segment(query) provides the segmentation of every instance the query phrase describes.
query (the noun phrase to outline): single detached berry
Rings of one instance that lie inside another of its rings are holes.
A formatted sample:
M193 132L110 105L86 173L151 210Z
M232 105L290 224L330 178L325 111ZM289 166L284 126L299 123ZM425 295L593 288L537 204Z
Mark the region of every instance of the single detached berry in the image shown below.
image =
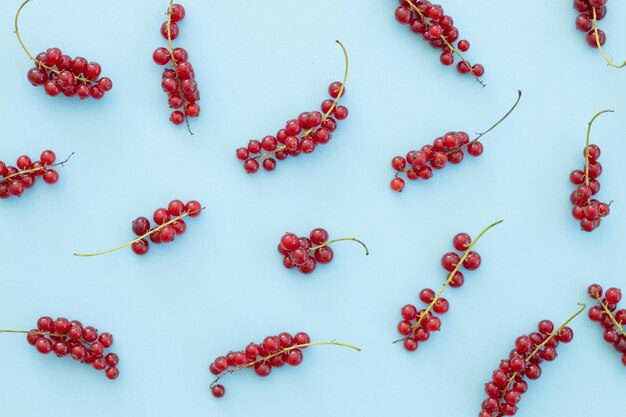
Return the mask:
M395 18L401 24L409 26L412 31L422 37L432 48L441 50L440 59L441 65L450 66L454 64L456 55L459 60L456 66L457 70L460 74L472 74L481 85L485 85L480 79L484 74L485 70L482 64L470 64L462 55L470 49L469 40L459 39L459 31L454 24L452 17L445 14L442 6L428 1L400 0L400 5L395 11Z
M15 330L0 330L0 333L19 333L26 334L27 342L39 352L46 355L53 353L58 357L68 356L79 362L92 367L98 371L104 371L105 376L111 380L117 379L119 375L118 365L119 359L118 354L107 352L113 343L113 335L106 332L99 333L97 329L91 326L83 326L81 322L60 317L55 320L48 316L38 318L35 329L29 331Z
M493 371L491 379L485 385L485 392L488 398L483 401L478 417L491 417L512 416L516 414L521 397L528 389L528 380L538 380L542 373L542 363L551 362L556 359L558 346L572 341L574 334L571 328L567 326L572 320L584 311L586 305L579 303L581 308L560 327L554 331L554 324L548 320L542 320L538 325L536 331L526 335L519 336L515 341L514 348L506 359L502 360L498 368Z
M345 347L360 351L359 347L335 341L325 342L311 342L309 335L303 331L292 336L290 333L284 332L277 335L267 336L259 343L249 343L244 349L237 351L231 351L225 355L217 357L210 365L209 370L215 377L210 387L212 395L218 399L226 395L224 386L217 383L225 376L246 368L254 369L255 374L260 377L268 377L274 368L279 368L285 365L294 366L300 365L303 360L303 353L304 349L311 346L326 345L333 345Z
M366 255L370 255L367 246L362 242L355 238L344 238L329 240L329 234L324 228L316 228L311 231L308 237L298 237L296 234L288 232L283 235L278 245L278 251L283 257L283 265L288 269L297 269L304 274L311 274L316 268L317 264L328 264L334 259L334 252L330 245L342 241L353 241L359 243L364 247Z
M402 319L398 324L397 330L404 337L394 342L403 342L406 351L416 351L419 344L429 339L431 333L441 330L441 316L449 311L449 301L441 296L447 287L458 288L463 285L465 277L459 269L463 268L467 271L473 271L479 268L481 264L481 258L479 254L472 250L475 245L488 230L503 222L500 220L488 226L473 241L467 233L460 233L454 236L452 243L454 250L444 254L441 259L441 265L448 274L442 288L437 294L430 288L422 289L419 294L419 298L422 303L427 304L425 308L418 309L414 304L408 304L402 307L400 312Z
M7 199L12 196L21 197L25 190L33 187L38 177L48 184L53 184L57 183L59 176L58 172L52 168L63 165L72 157L73 153L64 161L56 163L56 156L54 152L50 150L46 150L41 153L39 160L33 161L29 156L25 155L20 156L16 162L16 166L8 166L2 161L0 161L0 199Z
M162 88L168 96L168 104L172 110L170 121L176 125L186 124L190 134L192 134L188 119L198 117L200 113L200 107L198 103L200 95L193 67L189 61L187 51L181 47L173 48L172 43L179 35L179 23L185 18L185 8L179 4L175 4L170 0L170 4L167 14L167 21L162 24L160 31L163 38L167 40L167 47L158 47L153 54L153 60L157 65L165 66L162 76Z
M609 288L603 295L603 290L601 286L597 284L591 284L588 289L588 295L598 304L588 309L588 316L590 320L599 323L603 330L603 337L606 342L612 344L621 356L621 363L626 367L626 331L623 329L626 324L626 309L618 309L618 305L622 298L621 290L617 288Z
M460 163L464 160L465 152L474 158L483 154L483 144L478 140L492 130L510 115L517 106L523 94L518 90L518 97L515 103L509 111L497 122L490 128L471 140L466 132L460 131L451 131L435 139L432 145L424 145L418 150L411 150L404 156L395 156L390 163L396 173L390 184L391 190L401 192L405 186L405 180L400 176L404 174L409 181L428 180L433 176L434 171L439 170L450 164L455 165Z
M328 144L332 137L332 133L336 130L338 122L348 118L348 108L338 103L345 93L345 85L348 73L348 58L346 49L341 42L337 41L343 51L346 63L343 82L332 82L327 90L330 98L322 102L320 111L303 112L295 119L288 120L284 128L279 130L275 136L269 135L260 140L254 139L249 141L248 146L238 148L235 153L238 160L242 161L244 170L249 174L257 173L261 165L265 171L273 171L279 161L305 154L311 153L320 145Z
M580 224L581 230L587 232L591 232L600 226L602 219L610 214L610 203L602 202L592 197L599 193L600 187L600 183L598 179L602 173L602 166L599 161L601 151L599 146L594 144L589 144L591 128L596 118L602 114L608 112L612 112L612 110L603 110L595 115L588 124L586 144L583 154L585 160L585 164L582 170L573 170L570 175L570 180L577 188L570 194L570 200L573 205L572 211L572 215Z
M27 80L34 86L43 88L46 94L53 97L61 95L68 97L77 96L80 100L90 98L99 100L114 87L110 78L101 77L101 66L96 62L90 62L81 56L73 58L63 53L59 48L53 47L34 56L26 48L20 36L18 28L19 13L30 0L25 0L18 10L15 19L15 33L20 44L30 59L35 63L34 67L27 71Z
M170 243L174 241L176 237L185 233L187 226L184 217L195 217L199 216L204 208L197 200L191 200L185 204L180 200L172 200L166 208L160 208L155 211L152 218L155 224L153 228L149 219L142 216L135 219L131 225L132 232L139 237L129 242L107 251L89 254L75 253L74 256L85 257L90 257L97 256L113 252L126 247L130 246L133 252L138 255L144 255L149 251L150 244Z

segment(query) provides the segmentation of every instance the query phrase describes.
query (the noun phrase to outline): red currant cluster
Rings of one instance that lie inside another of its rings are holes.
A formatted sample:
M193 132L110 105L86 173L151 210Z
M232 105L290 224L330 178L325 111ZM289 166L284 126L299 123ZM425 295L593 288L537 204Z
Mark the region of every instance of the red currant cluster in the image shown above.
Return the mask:
M330 141L337 126L337 121L343 120L348 117L348 108L338 104L339 99L345 94L345 86L348 70L348 58L346 50L342 43L337 41L343 51L346 64L343 82L334 82L330 84L328 91L331 98L322 102L320 111L302 112L297 118L287 121L284 129L279 130L275 136L268 135L261 140L250 140L247 146L236 149L236 158L243 162L244 170L249 174L256 173L260 168L259 160L262 159L263 168L268 171L274 171L278 160L284 160L290 156L295 157L301 154L308 154L313 152L317 146L326 144Z
M37 177L41 177L46 184L55 184L59 178L58 172L50 167L62 165L69 160L69 156L65 161L55 164L56 156L54 152L50 150L46 150L41 153L39 161L33 162L30 157L23 155L18 158L16 162L17 167L8 166L2 161L0 161L0 188L0 199L6 199L12 196L20 197L26 189L30 188L35 184Z
M616 350L622 354L621 360L623 365L626 366L626 333L622 325L626 325L626 309L621 309L616 312L618 303L622 300L621 290L617 288L608 288L603 298L603 290L601 286L597 284L591 284L588 289L588 295L598 303L598 305L591 307L588 312L588 316L592 321L597 322L604 328L604 340L608 343L613 344Z
M172 48L171 41L176 39L180 33L178 23L185 18L185 10L182 5L170 3L168 11L168 19L161 27L161 34L168 42L168 48L162 47L157 48L153 54L153 60L159 65L165 65L171 62L173 67L164 69L162 76L162 88L168 95L168 105L175 110L171 113L170 120L174 125L179 125L186 121L188 126L188 118L198 117L200 113L200 107L196 102L201 98L192 65L188 60L188 52L182 48Z
M447 67L455 62L454 54L458 55L460 60L456 67L460 74L471 74L483 85L479 79L484 73L484 67L480 64L471 65L460 53L469 51L470 43L466 40L459 40L455 47L455 43L459 37L459 31L454 25L453 19L445 14L442 6L428 1L400 0L400 5L395 12L396 21L404 25L409 25L411 30L419 35L435 49L441 49L440 62Z
M84 253L74 253L75 256L84 257L92 257L107 254L124 248L130 246L133 252L138 255L145 255L149 249L148 237L153 244L168 243L174 241L177 235L182 235L186 230L186 224L183 218L188 217L198 217L204 209L198 201L192 200L185 204L180 200L173 200L169 203L167 208L160 208L154 211L153 219L157 226L152 227L148 219L142 216L135 219L132 223L132 231L139 237L127 243L106 251L88 254Z
M570 181L577 186L570 196L570 200L573 205L572 216L580 222L581 230L587 232L591 232L600 226L602 218L608 216L610 212L610 203L606 203L590 198L599 192L600 186L598 179L602 172L602 165L598 162L601 152L599 146L593 144L589 145L590 130L594 120L601 114L608 111L606 110L595 115L593 119L589 122L589 128L587 136L587 143L583 153L585 160L585 165L584 170L575 170L570 173Z
M278 245L278 251L283 257L283 265L288 269L292 269L297 268L302 274L311 274L316 268L317 264L328 264L334 259L334 252L329 245L342 241L353 241L360 244L365 248L366 255L370 255L367 246L362 242L355 238L342 238L329 241L329 234L324 228L315 228L310 232L309 237L299 237L293 233L285 233L282 237Z
M550 362L557 358L557 348L560 343L570 343L574 335L572 329L566 325L587 307L581 304L582 308L563 325L554 332L554 324L547 319L538 323L538 331L518 337L515 342L515 348L509 353L509 358L501 361L499 368L493 372L491 380L485 384L485 391L488 397L483 403L478 417L490 417L513 416L518 410L518 404L523 394L527 392L528 386L527 380L538 380L543 372L540 365L543 361Z
M173 200L169 203L167 208L158 208L153 214L153 219L156 225L153 229L148 218L142 216L135 219L132 223L132 230L139 238L131 246L134 253L138 255L145 255L149 249L149 241L144 237L149 236L150 240L153 244L168 243L173 242L177 235L182 235L186 230L186 224L183 218L184 216L195 217L199 216L202 210L201 204L197 201L193 200L185 204L180 200Z
M106 377L111 380L117 379L119 375L117 367L119 360L118 354L112 353L105 353L105 349L110 348L113 343L113 337L110 333L104 332L99 334L96 328L89 326L84 327L79 321L60 318L54 320L50 317L45 316L38 319L37 328L27 332L27 341L36 348L39 353L46 354L54 353L59 357L69 356L73 359L87 365L91 365L96 371L105 370ZM23 331L10 331L14 333Z
M448 163L457 165L462 162L465 156L464 149L470 156L477 157L483 153L483 146L479 139L492 130L512 113L521 99L521 91L518 91L518 98L513 106L501 119L485 132L478 134L476 138L470 141L469 135L465 132L448 132L444 135L435 139L432 145L425 145L419 150L410 150L405 157L397 156L392 159L391 164L396 173L390 184L391 190L401 192L405 186L405 180L400 177L400 173L406 173L406 177L413 182L419 179L428 180L433 176L433 169L439 170L445 167Z
M580 13L577 17L575 22L578 30L586 33L586 40L589 46L594 48L598 48L598 43L601 47L606 42L606 35L604 31L597 29L597 20L601 20L607 15L607 0L573 0L573 7ZM596 35L596 29L597 31L597 38Z
M224 385L218 384L220 379L239 370L247 368L254 368L255 373L261 377L267 377L271 372L273 368L279 368L287 364L291 366L298 366L303 360L303 349L310 346L329 345L340 346L360 351L358 347L348 344L335 341L321 342L311 342L308 333L300 332L292 336L286 331L275 336L267 336L260 344L249 343L244 350L231 352L224 356L217 357L209 367L210 372L217 377L211 384L211 393L217 398L223 397L225 393Z
M106 77L99 78L101 71L101 66L95 62L88 62L85 58L77 57L73 59L67 55L63 55L59 48L51 48L44 52L39 53L34 60L36 66L30 69L27 74L28 81L34 86L43 86L46 94L53 97L62 94L67 97L76 96L80 99L93 98L98 100L102 98L104 94L112 89L112 81Z
M217 376L216 380L211 384L212 394L217 398L222 397L225 393L225 389L223 385L217 384L218 380L225 375L247 367L253 367L256 374L261 377L265 377L269 375L273 368L279 368L286 364L293 366L297 366L303 361L303 354L301 349L307 347L310 343L310 339L307 333L301 332L292 337L289 333L284 332L276 336L267 336L261 344L251 343L243 350L235 352L230 352L225 356L218 356L210 366L209 369L212 374Z
M416 351L419 343L428 340L431 332L439 331L441 327L441 319L436 315L444 315L449 309L449 301L441 296L446 287L459 288L464 284L464 275L459 270L461 266L468 271L473 271L479 268L481 261L480 254L471 250L473 246L488 229L502 222L500 221L491 225L481 233L473 244L471 238L467 233L460 233L454 236L452 243L455 250L465 253L461 256L456 252L448 252L441 257L441 264L444 269L449 272L448 277L441 290L437 295L431 288L426 288L420 291L419 298L428 307L418 310L414 304L408 304L402 307L401 312L402 319L397 326L398 331L404 338L397 341L403 341L406 351Z

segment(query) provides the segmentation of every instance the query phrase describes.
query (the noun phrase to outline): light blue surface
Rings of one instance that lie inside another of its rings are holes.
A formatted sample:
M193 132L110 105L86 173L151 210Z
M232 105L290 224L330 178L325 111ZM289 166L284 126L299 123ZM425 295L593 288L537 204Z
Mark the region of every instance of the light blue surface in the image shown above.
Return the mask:
M195 136L169 124L165 94L160 89L161 69L151 62L151 51L165 44L159 32L167 1L64 2L37 0L25 8L20 29L33 54L50 46L100 62L115 87L101 102L48 98L24 79L30 65L12 33L12 19L20 1L5 2L0 24L3 135L0 159L10 162L24 153L34 156L51 147L60 157L77 152L54 187L39 183L21 198L0 202L2 267L0 328L30 328L40 315L66 316L114 333L122 377L113 383L83 365L38 354L21 336L0 335L0 415L14 417L75 413L92 416L344 416L417 415L451 417L476 415L484 396L482 387L519 334L531 332L541 318L562 322L574 312L590 281L626 287L623 267L626 191L624 179L626 70L610 70L574 27L575 12L569 2L515 2L446 0L445 9L472 45L468 58L486 65L486 89L438 63L438 54L393 18L396 1L185 1L187 13L177 45L188 49L202 94L202 117L192 121ZM519 416L561 416L618 415L624 407L625 370L616 351L602 340L601 330L583 316L573 323L576 336L521 400ZM345 100L351 115L338 129L331 143L308 155L279 164L277 172L247 176L234 156L235 148L279 129L286 120L318 107L329 83L342 76L343 59L334 39L343 40L351 56L351 69ZM506 221L486 235L478 247L484 267L469 276L465 287L445 292L452 306L441 331L412 354L393 344L401 305L415 301L421 287L438 288L446 277L438 262L458 231L474 235L498 217ZM308 331L314 340L336 339L363 347L361 354L333 346L309 349L298 369L278 369L263 381L247 370L225 378L227 396L218 401L209 394L209 364L217 356L279 331ZM429 183L409 184L402 195L389 191L392 157L429 142L449 130L483 131L513 103L518 88L525 93L518 110L485 140L485 156L436 173ZM618 111L597 120L592 137L603 149L602 200L615 200L610 216L594 234L583 234L570 216L568 172L581 167L586 121L604 107ZM154 247L143 259L126 250L94 259L75 259L72 252L104 250L131 239L130 222L137 215L147 215L173 198L198 199L208 207L201 217L188 221L188 233L168 247ZM369 244L372 255L366 258L359 247L348 242L335 246L336 261L307 277L283 268L275 246L285 230L303 234L318 226L327 227L332 237L357 236ZM608 34L607 51L617 59L626 57L623 2L610 2L608 16L601 24Z

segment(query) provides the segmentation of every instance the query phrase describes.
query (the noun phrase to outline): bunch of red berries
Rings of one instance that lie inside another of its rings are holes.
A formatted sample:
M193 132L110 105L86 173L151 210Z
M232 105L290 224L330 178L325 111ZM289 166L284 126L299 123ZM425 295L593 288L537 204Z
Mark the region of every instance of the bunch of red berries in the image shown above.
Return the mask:
M428 340L431 332L439 331L441 327L441 319L436 315L444 315L449 309L449 301L441 296L443 289L437 296L431 288L425 288L419 292L419 299L428 306L419 310L412 304L405 305L401 310L402 321L397 326L398 332L403 336L404 348L408 351L415 351L419 343ZM466 233L460 233L453 237L453 246L457 251L465 252L462 257L456 252L448 252L441 257L441 264L444 269L449 272L444 288L448 285L453 288L460 288L464 282L464 274L458 270L462 267L468 271L473 271L479 268L481 264L481 258L478 253L470 250L472 245L471 237Z
M285 233L282 237L278 245L278 251L283 257L283 265L288 269L292 269L297 268L302 274L311 274L316 268L317 264L328 264L334 259L334 252L330 246L331 244L342 241L353 241L361 244L364 248L367 256L369 253L367 246L359 240L355 238L342 238L329 241L329 234L324 228L315 228L310 232L309 237L299 237L293 233Z
M597 113L589 123L589 127L587 135L587 143L583 153L585 160L585 165L584 170L575 170L570 173L570 181L577 186L570 196L570 201L574 206L572 210L572 216L580 222L581 230L587 232L591 232L600 226L602 218L608 216L610 212L610 203L606 203L590 198L599 192L600 188L600 184L598 180L602 173L602 165L598 162L601 152L600 147L594 144L589 144L591 126L595 120L599 115L612 110L606 110Z
M557 348L560 343L569 343L573 338L573 332L571 328L565 326L554 332L554 324L548 320L544 320L538 323L538 331L518 337L515 342L515 348L509 353L509 358L501 361L499 368L493 372L491 380L485 384L485 391L488 396L483 402L479 417L490 417L511 416L515 415L518 409L518 404L522 396L528 390L528 384L526 380L538 380L543 372L540 365L543 361L550 362L557 358Z
M8 166L2 161L0 161L0 188L0 198L5 199L11 196L21 197L25 190L30 188L35 184L37 177L41 177L46 184L55 184L58 180L59 176L58 172L50 167L64 164L67 160L55 165L56 157L54 152L50 150L46 150L41 153L39 161L33 162L30 157L23 155L18 158L16 162L17 167Z
M480 64L471 65L460 53L469 51L470 43L466 40L459 40L455 47L455 43L459 37L459 32L450 16L444 14L442 6L428 1L400 0L400 5L395 12L396 21L404 25L409 25L411 30L419 35L435 49L441 49L440 62L447 67L454 63L454 54L461 58L456 67L458 72L462 74L471 74L480 82L479 78L484 74L484 67Z
M410 150L405 157L397 156L392 159L391 164L396 173L390 184L391 190L401 192L405 186L405 180L399 176L404 172L409 180L414 181L419 179L428 180L433 176L433 169L439 170L445 167L448 163L456 165L462 162L465 156L465 150L470 156L477 157L483 154L483 145L479 140L503 121L513 112L521 99L522 92L518 90L518 98L509 111L487 130L479 134L472 141L466 132L461 131L457 132L451 131L435 139L432 145L425 145L419 150Z
M626 324L626 309L621 309L616 312L618 303L622 300L621 290L617 288L608 288L603 298L603 290L601 286L597 284L591 284L588 289L588 295L598 303L598 305L591 307L588 312L588 316L592 321L597 322L604 328L604 340L608 343L613 344L616 350L622 354L621 360L623 365L626 366L626 333L622 326Z
M168 19L161 27L161 34L168 42L168 48L162 47L157 48L153 54L153 60L159 65L165 65L171 62L172 66L163 70L161 87L168 95L168 105L175 110L171 113L170 120L174 125L179 125L191 118L199 117L200 107L196 102L201 98L192 65L188 60L188 52L182 48L172 48L171 41L176 39L180 33L178 24L185 18L185 8L179 4L170 4L168 11Z
M219 379L228 374L244 368L253 367L256 374L261 377L267 377L271 372L273 368L279 368L286 364L297 367L303 360L303 354L302 350L310 344L310 339L307 333L301 332L292 337L289 333L283 332L276 336L267 336L261 344L251 343L242 351L230 352L225 356L218 356L209 367L210 372L217 377L211 385L212 394L219 399L226 393L223 385L217 383Z
M287 121L284 129L279 130L275 136L267 135L260 141L251 139L246 147L236 149L236 157L243 162L243 166L246 172L251 174L257 172L259 168L259 159L263 159L262 164L264 169L268 171L274 170L278 160L283 160L290 156L295 157L301 154L308 154L313 152L317 146L326 144L330 141L337 126L337 121L346 119L348 115L348 110L345 106L337 105L335 101L342 97L345 91L341 82L333 82L328 89L330 97L335 100L328 99L322 102L321 111L303 112L295 119Z
M418 151L413 149L407 153L406 157L398 156L394 157L391 162L392 167L397 171L396 175L390 184L392 190L401 192L405 185L405 181L401 178L397 176L405 171L408 179L414 181L419 179L428 180L433 176L433 169L439 170L446 166L447 163L454 164L458 164L463 161L465 155L463 149L467 147L467 152L470 156L479 157L483 152L483 147L482 143L476 140L470 142L469 135L465 132L448 132L444 136L436 138L432 145L425 145Z
M573 7L580 13L577 17L575 22L578 30L586 33L586 40L589 46L594 48L598 48L598 41L601 47L606 42L606 35L604 31L597 29L597 39L596 36L595 29L597 20L601 20L607 15L607 0L573 0Z
M96 328L89 326L84 327L79 321L60 318L54 320L50 317L45 316L38 319L37 328L27 332L27 341L36 348L39 353L46 354L54 353L59 357L69 356L73 359L87 365L91 365L96 371L105 370L106 377L111 380L117 379L119 375L117 367L119 360L118 354L112 353L105 353L105 349L110 348L113 343L113 336L109 333L104 332L99 334Z
M182 217L195 217L199 216L202 210L201 204L197 201L193 200L185 204L180 200L173 200L169 203L167 208L159 208L153 213L153 219L156 225L153 229L148 218L142 216L135 219L132 223L132 230L139 238L132 243L131 247L134 253L138 255L145 255L149 249L149 242L145 237L149 236L150 240L153 244L168 243L173 242L177 235L182 235L186 230L186 224Z
M104 94L112 89L112 81L106 77L100 78L101 66L96 62L88 62L85 58L77 57L73 59L69 55L64 55L59 48L50 48L45 52L39 53L34 60L36 66L30 69L27 74L28 81L34 86L43 86L46 94L53 97L62 94L68 97L76 96L82 100L90 97L100 100Z

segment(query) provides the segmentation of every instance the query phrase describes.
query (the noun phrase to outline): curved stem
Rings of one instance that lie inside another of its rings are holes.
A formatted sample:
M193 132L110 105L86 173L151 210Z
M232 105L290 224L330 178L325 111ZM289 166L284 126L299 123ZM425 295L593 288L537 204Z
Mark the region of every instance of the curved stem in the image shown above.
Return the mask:
M597 22L597 15L596 8L592 6L593 15L591 20L593 25L594 33L597 47L600 52L602 56L609 66L619 69L626 66L626 61L619 65L615 64L613 60L607 56L602 47L599 37Z
M38 67L41 67L58 75L61 71L49 66L38 60L32 55L25 45L19 33L18 23L20 14L25 5L31 1L29 0L25 0L18 9L14 21L14 32L22 48L28 56L30 60L34 61ZM75 76L75 79L87 83L91 83L94 81L83 77Z
M186 212L181 215L163 224L156 227L145 234L131 241L119 246L109 250L90 254L76 253L72 254L75 256L82 257L93 257L111 253L124 248L130 246L135 243L140 241L145 238L171 224L192 214L191 212ZM205 207L202 207L201 211L205 209Z
M596 300L597 298L598 303L603 309L605 312L610 318L614 324L623 335L626 336L626 333L624 329L616 319L615 317L610 310L609 310L607 305L596 295Z
M46 335L54 337L64 337L68 335L66 335L41 331L35 331L34 334ZM30 333L30 331L20 330L0 330L0 333L24 334L26 334Z
M211 387L217 384L218 381L225 376L233 373L239 370L247 368L254 366L258 363L268 361L274 357L278 356L295 349L299 349L313 346L326 345L332 345L344 347L352 349L358 352L362 351L359 347L349 344L340 342L334 341L322 342L314 342L305 344L295 345L281 350L273 354L271 354L240 366L234 367L224 372L217 376L210 386Z
M588 123L586 139L585 154L585 185L589 187L589 147L591 128L595 120L602 114L610 112L614 112L614 110L606 109L596 113L593 117Z
M46 169L58 166L62 166L69 161L69 159L74 155L73 151L64 161L50 165L46 165L36 168L20 171L16 173L0 179L0 183L2 183L16 177L33 173L46 170Z
M320 248L342 241L353 241L358 243L364 247L366 256L367 255L369 255L369 250L367 246L361 241L356 238L353 237L349 238L345 238L335 239L310 248L309 251L313 251L319 248Z
M519 103L521 99L522 95L522 91L518 89L518 97L513 105L504 116L503 116L494 124L488 129L486 131L476 134L477 136L473 139L464 145L458 147L446 152L447 155L458 150L465 148L471 144L477 141L494 129L501 123L515 110Z
M337 96L334 101L332 106L329 109L323 116L322 123L328 119L332 113L336 108L338 103L344 92L349 70L349 60L346 48L341 41L337 40L336 39L336 43L341 47L344 57L345 61L345 65L344 74L342 85ZM281 145L274 150L257 156L252 159L257 160L261 158L265 158L270 156L276 153L287 149L286 145ZM298 135L300 138L304 138L309 135L316 128L311 128L306 131Z
M487 85L473 73L471 64L464 58L461 52L448 41L446 37L442 34L440 38L449 49L453 53L459 56L459 57L465 64L476 80L481 86L485 87ZM431 27L432 23L413 2L412 0L405 0L408 5L418 14L422 22L428 26L426 27Z
M580 302L576 305L580 306L579 310L573 315L556 330L552 333L540 344L526 357L526 363L532 358L552 339L565 327L586 309L587 305L584 303ZM519 373L513 373L504 389L502 390L503 394L503 398L511 384L515 379Z
M488 226L479 233L475 240L473 240L454 269L451 271L439 292L433 299L419 318L417 322L413 324L411 334L418 328L423 320L434 306L454 277L456 273L466 259L473 248L486 232L495 226L503 222L503 220L498 220ZM397 343L405 340L410 336L407 336L392 342Z
M174 0L170 0L170 4L168 8L167 17L167 33L168 49L173 66L175 71L177 83L178 84L180 83L180 79L178 75L178 66L173 53L173 46L171 36L171 20L173 4ZM183 110L185 118L186 125L190 134L193 135L187 115L183 104ZM186 102L184 95L179 90L179 94L183 100L183 102Z

